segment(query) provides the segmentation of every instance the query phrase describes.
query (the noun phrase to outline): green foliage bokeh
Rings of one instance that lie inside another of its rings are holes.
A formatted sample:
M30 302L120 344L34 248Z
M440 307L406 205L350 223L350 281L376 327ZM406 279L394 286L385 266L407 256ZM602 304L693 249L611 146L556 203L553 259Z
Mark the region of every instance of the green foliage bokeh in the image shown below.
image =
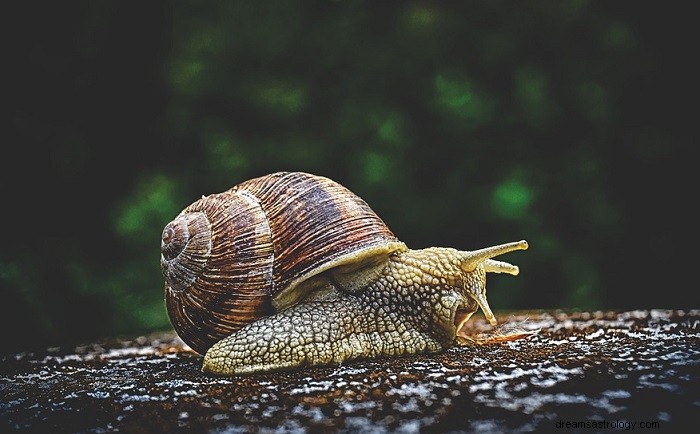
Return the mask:
M301 170L334 178L364 198L404 242L415 248L436 245L470 249L527 238L531 250L504 258L522 267L518 278L496 276L489 280L489 300L493 309L604 309L697 307L698 295L684 293L677 248L685 236L686 201L690 170L686 156L692 140L687 91L695 79L686 67L690 42L680 11L659 11L653 2L509 2L386 2L280 1L258 2L150 2L143 4L103 1L46 6L40 13L29 8L16 11L11 113L12 151L3 174L5 241L0 249L0 279L5 297L0 325L7 350L170 328L163 302L158 247L163 226L200 195L222 191L243 180L278 170Z

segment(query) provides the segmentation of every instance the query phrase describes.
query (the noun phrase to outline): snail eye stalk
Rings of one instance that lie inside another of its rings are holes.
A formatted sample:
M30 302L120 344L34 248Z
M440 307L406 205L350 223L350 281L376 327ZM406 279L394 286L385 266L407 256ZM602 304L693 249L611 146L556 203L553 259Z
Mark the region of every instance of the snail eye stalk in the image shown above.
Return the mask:
M529 247L527 241L522 240L515 242L507 243L486 248L473 251L463 251L461 259L462 263L461 268L468 273L474 271L479 265L483 263L487 272L505 272L511 274L518 274L518 268L508 263L497 261L486 262L492 258L507 253L518 250L525 250Z

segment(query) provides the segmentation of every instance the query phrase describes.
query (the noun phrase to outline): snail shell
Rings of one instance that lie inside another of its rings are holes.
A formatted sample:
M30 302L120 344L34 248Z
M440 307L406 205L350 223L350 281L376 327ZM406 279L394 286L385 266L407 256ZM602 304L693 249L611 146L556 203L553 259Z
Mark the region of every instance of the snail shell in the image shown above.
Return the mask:
M256 319L284 309L304 298L307 292L313 290L313 277L338 266L352 267L355 262L376 256L386 255L407 249L363 200L341 185L327 178L299 172L280 172L243 182L224 192L203 197L186 208L163 229L161 248L161 267L165 282L165 299L170 321L182 340L201 355L215 343Z

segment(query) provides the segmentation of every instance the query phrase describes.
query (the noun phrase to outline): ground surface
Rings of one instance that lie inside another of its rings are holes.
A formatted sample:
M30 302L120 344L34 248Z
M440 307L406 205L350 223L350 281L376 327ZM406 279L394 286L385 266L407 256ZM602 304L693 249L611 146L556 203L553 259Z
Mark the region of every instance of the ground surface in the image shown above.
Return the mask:
M225 379L200 374L201 359L172 334L151 335L130 340L107 341L73 348L51 348L44 352L3 355L0 359L0 431L63 432L97 433L117 431L138 433L191 431L222 432L522 432L537 430L565 432L619 432L628 424L656 423L658 428L649 432L683 431L700 423L700 310L682 311L653 310L649 311L579 313L536 312L499 315L500 321L522 322L525 329L541 329L537 335L515 342L454 348L440 355L359 362L340 367ZM605 429L578 429L562 425L568 423L609 423ZM473 320L475 333L488 328L484 320Z

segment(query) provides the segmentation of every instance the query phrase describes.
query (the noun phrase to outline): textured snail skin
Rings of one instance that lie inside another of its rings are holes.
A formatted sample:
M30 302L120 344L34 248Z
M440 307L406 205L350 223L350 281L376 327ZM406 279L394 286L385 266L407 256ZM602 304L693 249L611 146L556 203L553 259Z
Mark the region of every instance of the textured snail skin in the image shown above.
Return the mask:
M218 375L234 375L273 371L308 366L338 365L355 359L439 352L455 344L457 329L481 306L489 321L496 323L485 299L486 271L517 274L517 267L489 259L483 260L476 264L464 261L465 253L451 248L430 248L394 253L383 265L379 276L364 289L350 293L338 288L328 292L321 300L305 301L273 315L258 320L216 343L206 352L202 371ZM521 241L506 251L527 249L527 242ZM329 277L329 284L337 286L333 279Z

